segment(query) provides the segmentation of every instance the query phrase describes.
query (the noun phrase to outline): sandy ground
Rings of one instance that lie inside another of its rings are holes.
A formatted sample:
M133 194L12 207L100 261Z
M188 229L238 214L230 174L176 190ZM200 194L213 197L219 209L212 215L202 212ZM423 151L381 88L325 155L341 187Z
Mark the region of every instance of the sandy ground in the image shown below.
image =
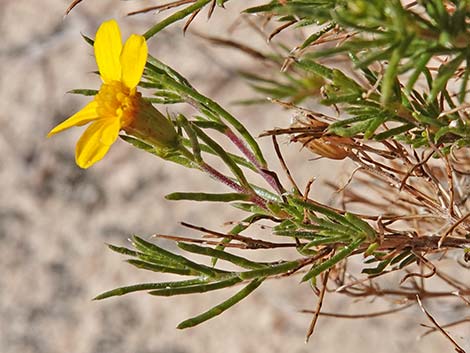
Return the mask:
M88 99L65 94L69 89L98 87L99 81L91 72L96 68L91 51L80 37L80 32L93 35L100 22L111 17L119 18L126 36L132 31L141 32L157 17L152 14L132 19L121 18L125 10L148 2L84 1L69 17L62 19L68 0L0 0L0 268L0 353L46 353L69 352L94 353L187 353L210 352L244 353L309 352L451 352L450 348L442 337L436 335L417 342L420 331L418 324L426 321L418 310L412 309L389 318L360 321L321 319L317 331L309 344L303 343L310 317L297 311L315 306L315 298L308 286L298 286L298 279L266 282L257 292L237 307L198 328L182 331L175 329L177 323L227 298L231 290L206 295L178 298L154 298L141 293L99 302L90 301L100 292L119 286L138 282L163 280L163 276L136 270L122 262L122 257L107 250L104 243L126 245L128 236L134 233L146 236L156 233L197 235L177 225L180 220L202 225L221 231L227 230L224 221L241 219L240 212L215 205L204 206L166 201L162 198L167 192L203 190L215 192L225 190L199 173L191 172L156 159L121 142L117 143L105 159L87 171L80 170L74 163L73 150L81 130L77 129L49 139L44 138L49 129L84 105ZM248 69L251 64L250 58L235 52L213 48L191 34L183 36L178 26L162 32L151 44L151 52L177 69L204 93L227 105L233 100L250 96L246 85L233 74L234 69ZM273 106L249 107L231 106L230 110L257 134L264 129L288 124L291 114ZM309 154L299 152L297 147L283 146L287 158L302 185L311 176L332 178L332 164L324 161L308 162ZM241 8L229 5L225 12L219 11L209 23L201 17L193 28L203 32L224 35ZM325 310L347 312L382 309L388 304L366 302L353 307L350 302L330 295L325 302ZM264 46L250 31L239 29L235 34ZM328 197L325 190L315 189L315 197ZM265 150L273 154L269 141L262 141ZM273 169L279 168L276 160L271 157ZM183 105L181 111L192 113ZM162 245L174 248L169 242Z

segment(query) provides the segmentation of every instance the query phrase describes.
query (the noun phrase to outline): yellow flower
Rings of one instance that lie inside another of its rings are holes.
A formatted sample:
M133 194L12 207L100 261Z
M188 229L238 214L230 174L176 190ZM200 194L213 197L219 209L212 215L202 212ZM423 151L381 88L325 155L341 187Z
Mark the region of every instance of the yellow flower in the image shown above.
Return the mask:
M119 28L116 20L110 20L102 24L97 31L94 46L95 57L103 83L95 98L81 110L54 128L49 132L48 137L75 126L81 126L91 123L78 141L76 147L76 163L82 168L87 168L103 158L117 138L120 130L131 126L142 108L161 114L149 104L143 101L141 95L136 88L142 76L148 53L147 45L144 36L132 34L123 45Z

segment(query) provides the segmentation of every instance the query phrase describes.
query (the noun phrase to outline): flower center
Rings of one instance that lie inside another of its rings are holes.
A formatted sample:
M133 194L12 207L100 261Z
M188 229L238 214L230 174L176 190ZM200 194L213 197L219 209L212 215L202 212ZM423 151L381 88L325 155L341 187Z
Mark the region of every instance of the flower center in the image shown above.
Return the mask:
M95 100L98 104L97 113L100 118L119 118L122 127L126 127L132 122L138 111L139 100L142 95L134 89L130 89L121 82L119 81L110 81L112 82L103 83L98 93L95 97Z

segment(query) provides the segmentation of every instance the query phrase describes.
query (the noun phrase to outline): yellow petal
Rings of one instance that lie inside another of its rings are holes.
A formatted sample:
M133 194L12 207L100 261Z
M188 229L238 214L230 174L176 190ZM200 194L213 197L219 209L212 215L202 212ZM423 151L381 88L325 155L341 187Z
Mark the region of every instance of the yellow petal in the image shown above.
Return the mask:
M100 142L106 145L111 145L115 142L118 137L121 127L120 120L119 118L115 118L113 119L107 119L103 123L103 125Z
M120 124L119 119L102 119L90 125L83 134L77 143L76 150L76 161L77 165L84 169L88 168L95 163L103 158L112 144L117 139L120 128Z
M70 128L76 126L81 126L86 124L98 118L98 115L96 111L97 105L97 101L92 101L83 108L78 112L60 124L55 127L49 132L47 136L49 137L62 131Z
M146 41L144 37L140 35L132 34L127 40L123 48L120 59L122 70L122 81L127 87L131 89L137 86L142 76L146 62L148 53L148 49Z
M122 41L119 26L115 20L109 20L101 25L97 31L94 46L95 56L101 77L104 82L109 82L114 80L119 81L121 80L121 71L120 56L122 49Z

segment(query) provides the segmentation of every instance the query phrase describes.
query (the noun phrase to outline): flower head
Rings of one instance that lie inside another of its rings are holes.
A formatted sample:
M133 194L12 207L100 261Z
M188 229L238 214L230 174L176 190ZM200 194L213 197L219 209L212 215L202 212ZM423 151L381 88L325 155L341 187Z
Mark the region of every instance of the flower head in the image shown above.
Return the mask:
M48 137L75 126L80 126L91 123L76 144L76 163L83 168L87 168L103 158L117 138L120 130L129 127L138 116L142 106L149 110L149 105L145 103L136 88L141 79L148 55L148 49L144 36L132 34L123 45L119 28L115 19L102 23L97 32L94 44L95 56L101 78L103 82L99 91L91 102L78 112L54 128L49 132ZM157 110L153 110L161 115Z

